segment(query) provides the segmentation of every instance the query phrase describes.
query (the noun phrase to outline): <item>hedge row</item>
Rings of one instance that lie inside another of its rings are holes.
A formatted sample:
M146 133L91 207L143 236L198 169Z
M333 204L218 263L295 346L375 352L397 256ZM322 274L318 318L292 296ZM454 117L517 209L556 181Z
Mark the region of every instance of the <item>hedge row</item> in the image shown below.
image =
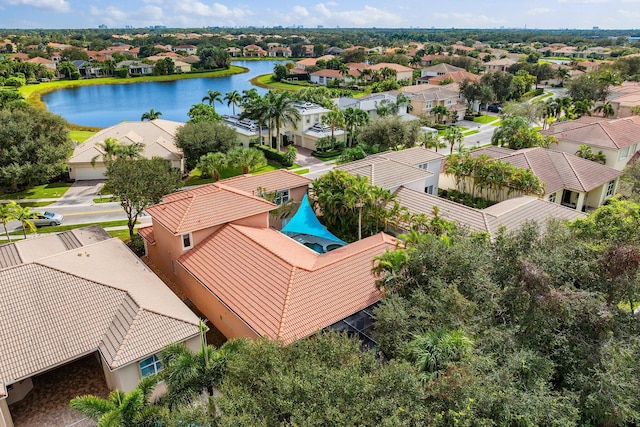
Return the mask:
M295 161L295 155L291 156L285 152L279 151L266 145L255 145L254 147L263 151L264 154L267 159L275 161L285 167L290 167L294 165Z

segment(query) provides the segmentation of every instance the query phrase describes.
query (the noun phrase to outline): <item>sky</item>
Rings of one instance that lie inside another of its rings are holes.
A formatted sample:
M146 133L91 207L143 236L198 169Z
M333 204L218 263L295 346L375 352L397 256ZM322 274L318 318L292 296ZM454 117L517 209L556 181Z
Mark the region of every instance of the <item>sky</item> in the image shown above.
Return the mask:
M359 1L347 0L322 2L301 0L213 0L0 0L0 28L11 29L43 28L47 29L70 28L96 28L101 24L113 28L123 28L128 25L137 28L159 25L175 28L196 28L212 26L231 27L296 26L301 25L308 29L321 25L327 28L372 28L432 28L541 28L545 29L568 28L590 29L595 26L605 29L625 29L640 28L640 0L539 0L533 1L511 0L371 0Z

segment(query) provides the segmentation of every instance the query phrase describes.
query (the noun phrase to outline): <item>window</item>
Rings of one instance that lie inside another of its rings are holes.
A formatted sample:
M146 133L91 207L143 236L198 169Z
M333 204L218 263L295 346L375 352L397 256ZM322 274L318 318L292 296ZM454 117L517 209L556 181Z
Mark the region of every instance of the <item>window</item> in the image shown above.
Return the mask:
M429 185L431 186L425 187L425 193L429 194L433 194L433 185Z
M432 102L431 101L429 102L426 103L426 108L432 108Z
M307 116L306 119L306 123L310 123L310 116Z
M287 190L283 190L277 191L274 199L274 203L280 205L285 203L289 201L290 194L288 188Z
M606 197L609 197L613 195L614 194L615 184L615 180L611 180L613 181L610 181L607 188Z
M549 195L549 199L548 200L553 203L555 203L556 199L556 193L552 193L554 194Z
M182 243L183 249L188 249L192 247L192 243L191 234L192 233L182 234Z
M428 163L422 163L424 164L420 164L419 163L418 168L425 170L428 170Z
M140 362L139 363L140 370L142 378L150 375L155 374L162 370L162 364L161 360L156 356L158 355L154 355Z
M622 150L620 155L620 159L624 159L628 157L629 151L629 147L627 147Z

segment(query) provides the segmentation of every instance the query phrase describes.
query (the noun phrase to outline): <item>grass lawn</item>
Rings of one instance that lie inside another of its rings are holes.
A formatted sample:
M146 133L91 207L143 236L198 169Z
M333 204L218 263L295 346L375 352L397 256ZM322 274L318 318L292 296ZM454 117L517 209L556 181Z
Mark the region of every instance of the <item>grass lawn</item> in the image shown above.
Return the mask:
M75 141L79 143L81 143L85 141L96 133L96 132L91 131L71 130L70 133L70 138Z
M300 175L305 174L310 172L310 169L308 168L302 168L304 169L294 170L293 172Z
M554 96L554 93L550 92L548 92L539 96L532 98L531 102L539 102L547 98Z
M266 75L261 75L254 78L249 81L254 85L269 89L278 89L290 91L296 91L301 89L305 87L310 87L311 85L305 82L301 83L278 82L272 81L273 74L264 74Z
M501 124L501 120L499 120L489 123L493 126L500 126Z
M121 240L125 243L129 242L130 238L128 229L123 229L125 230L110 230L106 232L113 237L119 238Z
M118 220L114 221L100 222L70 225L52 226L41 227L37 229L37 233L41 234L48 233L52 233L66 231L74 229L79 228L85 227L93 225L99 225L105 228L109 227L126 226L127 224L127 220ZM22 230L19 230L8 233L11 235L23 235ZM34 234L27 231L27 235Z
M211 183L216 181L212 178L204 179L200 179L200 172L197 168L192 170L188 179L184 183L185 186L198 185ZM252 174L260 174L280 169L283 167L277 163L272 161L268 161L267 165L263 167L250 172ZM242 169L229 167L230 168L225 168L220 171L220 179L224 179L240 175L242 174Z
M118 201L117 198L106 197L102 197L100 198L96 198L92 199L93 203L99 204L102 203L107 203L114 202Z
M63 196L72 184L70 183L50 183L52 184L47 184L36 186L20 192L8 194L0 193L0 199L26 199L49 198L59 198Z
M499 119L498 117L489 115L482 115L478 117L475 117L473 121L477 123L483 124L487 124Z
M465 136L468 136L473 135L478 133L480 132L476 129L472 130L464 132L463 132Z

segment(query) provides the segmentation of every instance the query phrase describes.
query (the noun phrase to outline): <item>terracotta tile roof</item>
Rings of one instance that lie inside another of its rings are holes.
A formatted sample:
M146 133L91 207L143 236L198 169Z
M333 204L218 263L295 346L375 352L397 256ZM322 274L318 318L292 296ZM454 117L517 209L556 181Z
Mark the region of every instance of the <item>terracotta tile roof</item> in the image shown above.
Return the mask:
M516 167L530 169L545 185L545 194L550 194L562 189L567 189L580 192L588 192L620 176L621 172L606 166L567 153L546 149L540 147L518 150L517 151L496 147L488 147L472 151L471 155L475 157L485 154L509 163Z
M249 193L257 193L258 188L262 188L269 192L294 188L308 186L313 180L290 171L280 169L271 172L255 175L248 174L230 178L218 182L220 183Z
M468 227L470 231L496 234L502 225L509 231L516 230L529 221L536 221L542 228L549 219L572 220L586 216L583 213L557 204L534 197L524 196L518 197L504 201L483 210L473 208L432 195L402 187L395 192L402 206L406 207L411 214L424 214L431 218L433 214L434 207L438 207L440 216L446 220L453 221L464 227Z
M145 226L147 227L142 227L138 229L138 235L139 235L150 244L155 244L155 237L153 231L153 226Z
M411 72L414 70L411 68L400 64L392 63L377 63L379 64L370 65L368 68L372 70L380 70L384 68L389 68L394 70L397 72Z
M465 80L465 79L469 80L473 82L481 80L481 75L474 74L463 70L464 71L456 71L441 75L436 76L429 78L429 84L437 84L450 78L453 82L461 82Z
M298 243L281 233L270 228L256 228L227 224L178 260L185 268L258 334L290 342L307 336L372 304L382 297L375 285L375 278L371 272L373 258L394 247L395 239L382 233L321 255Z
M185 340L198 334L198 319L119 239L103 238L105 233L92 228L74 230L73 238L82 246L66 248L57 234L10 243L23 255L23 263L0 269L0 311L12 314L4 318L3 338L0 342L0 383L9 384L98 350L111 369L116 369L155 353L170 343ZM46 249L46 256L30 261L24 258L35 258L31 252L37 245Z
M261 198L220 183L216 183L168 195L163 198L164 202L150 207L145 210L157 221L158 221L174 234L179 234L203 229L231 222L239 219L273 210L277 206Z
M551 135L555 137L559 140L596 147L618 150L640 142L640 124L628 119L616 119L610 120L602 119L568 122L553 126L549 130L544 131L543 135Z

